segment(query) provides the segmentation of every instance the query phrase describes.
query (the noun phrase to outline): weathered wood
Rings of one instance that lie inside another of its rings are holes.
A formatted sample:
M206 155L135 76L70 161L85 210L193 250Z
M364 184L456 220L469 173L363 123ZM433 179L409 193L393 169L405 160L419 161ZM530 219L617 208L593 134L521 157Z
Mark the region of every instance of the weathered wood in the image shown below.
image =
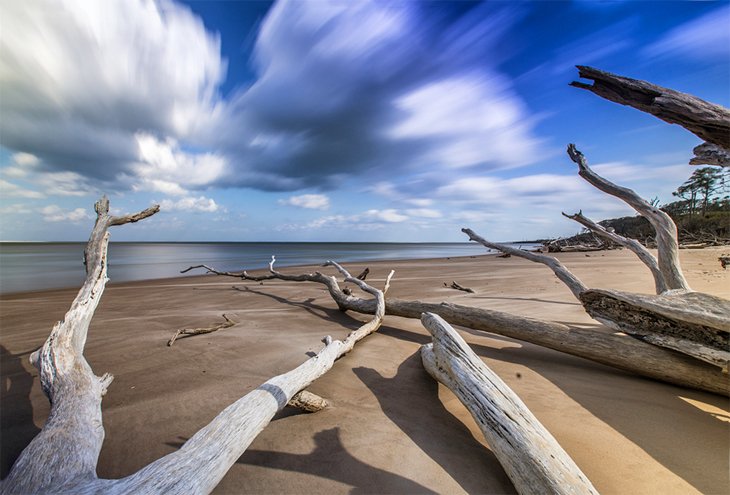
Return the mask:
M462 286L455 281L452 281L451 285L447 285L447 283L444 283L444 285L450 288L461 291L469 293L474 293L476 292L472 289L467 287Z
M443 302L435 303L389 298L385 301L385 310L388 315L410 318L420 318L423 313L436 313L451 324L497 334L542 346L661 381L726 396L730 395L730 377L717 367L674 351L655 346L605 328L585 328L532 318L518 316L503 312ZM252 276L246 272L228 273L204 266L211 273L254 281L264 278L288 281L309 281L325 285L331 297L341 311L349 310L370 315L375 311L375 302L343 293L334 277L328 277L319 273L298 275L289 275L274 271L262 276Z
M462 227L461 231L469 236L469 240L477 242L489 248L493 249L548 266L554 273L571 291L576 298L579 297L579 294L588 288L558 260L554 257L526 251L503 244L489 241L480 236L470 229Z
M234 326L236 322L232 320L225 314L223 314L224 322L209 327L193 328L188 328L178 329L172 337L168 340L167 346L172 346L181 335L190 336L212 333L221 329Z
M586 66L576 66L579 70L579 77L594 81L592 85L579 82L571 82L572 86L588 90L599 96L614 102L632 107L655 116L671 124L678 124L704 140L730 151L730 111L722 106L710 103L694 96L652 84L645 81L627 78Z
M393 272L388 276L383 292L355 278L335 262L327 262L346 277L346 281L356 284L364 291L374 296L374 317L341 341L325 337L325 347L317 354L290 372L274 377L225 409L178 450L121 479L107 480L96 478L96 466L104 435L101 410L101 399L112 380L111 375L95 376L83 355L89 324L103 292L106 282L108 227L138 221L157 212L160 207L154 207L135 215L114 217L108 215L109 203L105 197L96 204L97 219L85 251L87 277L65 318L55 326L43 347L32 355L32 361L39 368L42 388L51 402L51 411L44 427L17 459L7 478L0 483L0 494L58 493L92 494L163 494L209 493L278 411L286 405L295 395L331 368L336 360L351 350L357 342L379 328L385 312L384 292L388 289Z
M696 292L666 293L658 295L646 295L613 290L592 289L581 294L580 299L589 315L606 325L653 344L668 347L725 369L730 361L730 301L706 294Z
M730 150L724 149L712 143L706 142L697 146L693 149L694 157L690 159L689 164L692 165L713 165L723 167L730 167Z
M632 190L615 184L598 175L590 168L584 155L576 148L574 144L570 144L567 151L572 161L578 165L579 175L596 188L623 201L633 208L642 216L648 220L656 232L658 266L667 289L691 290L682 272L678 252L678 245L677 228L670 216L665 212L647 202Z
M659 268L657 260L639 241L625 237L608 230L604 227L594 222L590 219L586 217L580 211L572 215L568 215L563 212L563 215L579 223L593 232L597 235L611 242L618 244L627 248L634 252L637 256L650 270L654 279L657 295L669 289L666 285L663 274Z
M492 451L520 494L598 494L589 480L570 457L521 400L472 350L456 331L445 321L436 314L424 313L420 320L432 336L434 342L421 347L421 356L425 368L432 377L449 388L469 411L484 435Z
M290 399L287 405L301 410L308 413L317 412L326 408L329 406L328 402L323 398L306 390L302 390Z

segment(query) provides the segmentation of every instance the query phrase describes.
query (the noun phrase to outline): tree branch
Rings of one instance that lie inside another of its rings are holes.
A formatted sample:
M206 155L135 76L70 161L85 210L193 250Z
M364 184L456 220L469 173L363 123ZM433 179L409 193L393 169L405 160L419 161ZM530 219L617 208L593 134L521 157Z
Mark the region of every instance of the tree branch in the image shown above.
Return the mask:
M562 215L579 223L599 236L629 249L636 254L639 259L650 269L655 282L656 293L659 294L669 289L660 270L656 259L641 243L636 240L625 237L610 231L586 217L580 212L570 215L563 212Z
M657 234L658 267L663 276L666 287L671 290L691 290L683 274L679 260L677 230L676 226L667 213L653 206L636 194L633 190L619 186L598 175L590 169L584 156L574 145L569 144L567 151L572 161L579 166L579 175L596 188L625 202L651 223Z
M722 106L710 103L694 96L652 84L645 81L627 78L586 66L576 66L579 70L579 77L595 81L592 85L572 81L572 86L588 90L599 96L614 102L632 107L655 116L671 124L678 124L709 143L716 145L730 151L730 111Z
M470 229L462 227L461 231L469 236L469 240L477 242L487 247L506 253L548 266L554 273L571 291L576 298L579 298L580 294L588 288L558 260L556 258L526 251L502 244L489 241L476 234Z

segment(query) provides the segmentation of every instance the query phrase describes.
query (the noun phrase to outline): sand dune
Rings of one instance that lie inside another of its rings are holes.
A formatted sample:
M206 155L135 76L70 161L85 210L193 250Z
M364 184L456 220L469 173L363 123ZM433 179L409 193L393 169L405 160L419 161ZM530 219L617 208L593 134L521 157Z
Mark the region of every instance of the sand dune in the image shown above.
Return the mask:
M99 477L123 477L176 448L230 403L273 375L287 371L306 359L306 352L321 348L321 336L343 337L366 317L339 312L321 285L275 281L259 284L209 276L109 285L91 327L85 355L96 373L109 372L116 376L103 403L106 438L99 462ZM383 327L356 347L310 389L333 402L333 408L311 415L285 410L261 434L218 486L216 493L510 493L515 491L466 410L449 391L434 382L422 368L418 348L431 339L418 321L386 316ZM728 493L729 480L730 418L727 399L663 384L540 347L466 329L462 334L480 356L512 387L602 493ZM390 293L392 297L461 303L580 325L595 325L568 291L546 268L523 260L481 257L370 263L369 283L380 285L390 268L397 270ZM49 408L27 356L44 341L55 321L62 317L75 294L73 289L2 296L0 300L0 341L2 352L2 475L43 424ZM594 253L569 253L558 256L588 285L651 293L654 285L647 270L628 251L613 251ZM685 273L693 288L730 299L730 271L723 271L717 261L720 249L681 251ZM171 349L165 344L176 328L210 325L224 312L239 324L212 334L180 339ZM454 280L477 291L471 295L443 287ZM347 265L356 274L367 265L363 263ZM315 268L282 268L292 274Z

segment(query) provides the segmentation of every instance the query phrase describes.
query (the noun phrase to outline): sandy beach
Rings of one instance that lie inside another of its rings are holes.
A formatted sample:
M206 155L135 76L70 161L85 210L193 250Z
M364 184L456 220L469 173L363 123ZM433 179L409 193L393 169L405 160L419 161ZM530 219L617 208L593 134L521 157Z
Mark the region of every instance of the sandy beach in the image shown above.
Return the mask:
M292 369L321 347L322 336L343 337L368 317L339 311L322 285L276 281L257 283L202 274L198 277L109 284L92 324L85 354L96 374L108 372L116 377L103 401L106 438L100 457L98 476L120 478L175 450L230 403L273 376ZM330 409L311 415L287 409L279 413L222 480L214 493L514 493L512 485L464 406L446 389L432 380L422 367L418 348L431 340L419 321L387 316L383 325L309 388L334 403ZM479 356L509 384L602 493L726 494L730 485L730 415L727 399L642 378L566 354L482 332L462 329L463 336ZM396 270L389 296L435 302L448 301L577 325L598 326L547 268L519 258L479 257L347 264L353 274L369 266L368 282L379 287L390 269ZM5 295L0 298L0 341L2 352L2 477L44 422L50 408L27 356L43 343L54 323L63 317L77 289ZM559 258L589 286L651 293L654 287L649 272L629 251L558 254ZM681 250L684 273L694 289L730 299L730 270L723 271L716 258L728 249ZM225 313L238 324L211 334L179 339L172 348L165 345L176 328L212 325ZM476 290L472 295L443 286L453 281ZM286 273L301 273L318 267L281 268Z

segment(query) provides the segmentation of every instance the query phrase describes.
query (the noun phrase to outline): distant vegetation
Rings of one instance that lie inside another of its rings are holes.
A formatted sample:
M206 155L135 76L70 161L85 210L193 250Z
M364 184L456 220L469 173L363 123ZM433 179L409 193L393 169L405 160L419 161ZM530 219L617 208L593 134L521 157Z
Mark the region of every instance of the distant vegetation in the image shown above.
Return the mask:
M673 194L678 200L659 206L664 211L671 216L678 228L680 245L730 245L730 170L726 168L704 167L695 170L692 174ZM599 224L623 236L636 239L649 246L654 246L654 231L645 217L633 216L603 220ZM560 241L560 246L573 245L594 245L601 242L591 232L585 231L577 235ZM653 204L658 207L658 200L654 200Z

